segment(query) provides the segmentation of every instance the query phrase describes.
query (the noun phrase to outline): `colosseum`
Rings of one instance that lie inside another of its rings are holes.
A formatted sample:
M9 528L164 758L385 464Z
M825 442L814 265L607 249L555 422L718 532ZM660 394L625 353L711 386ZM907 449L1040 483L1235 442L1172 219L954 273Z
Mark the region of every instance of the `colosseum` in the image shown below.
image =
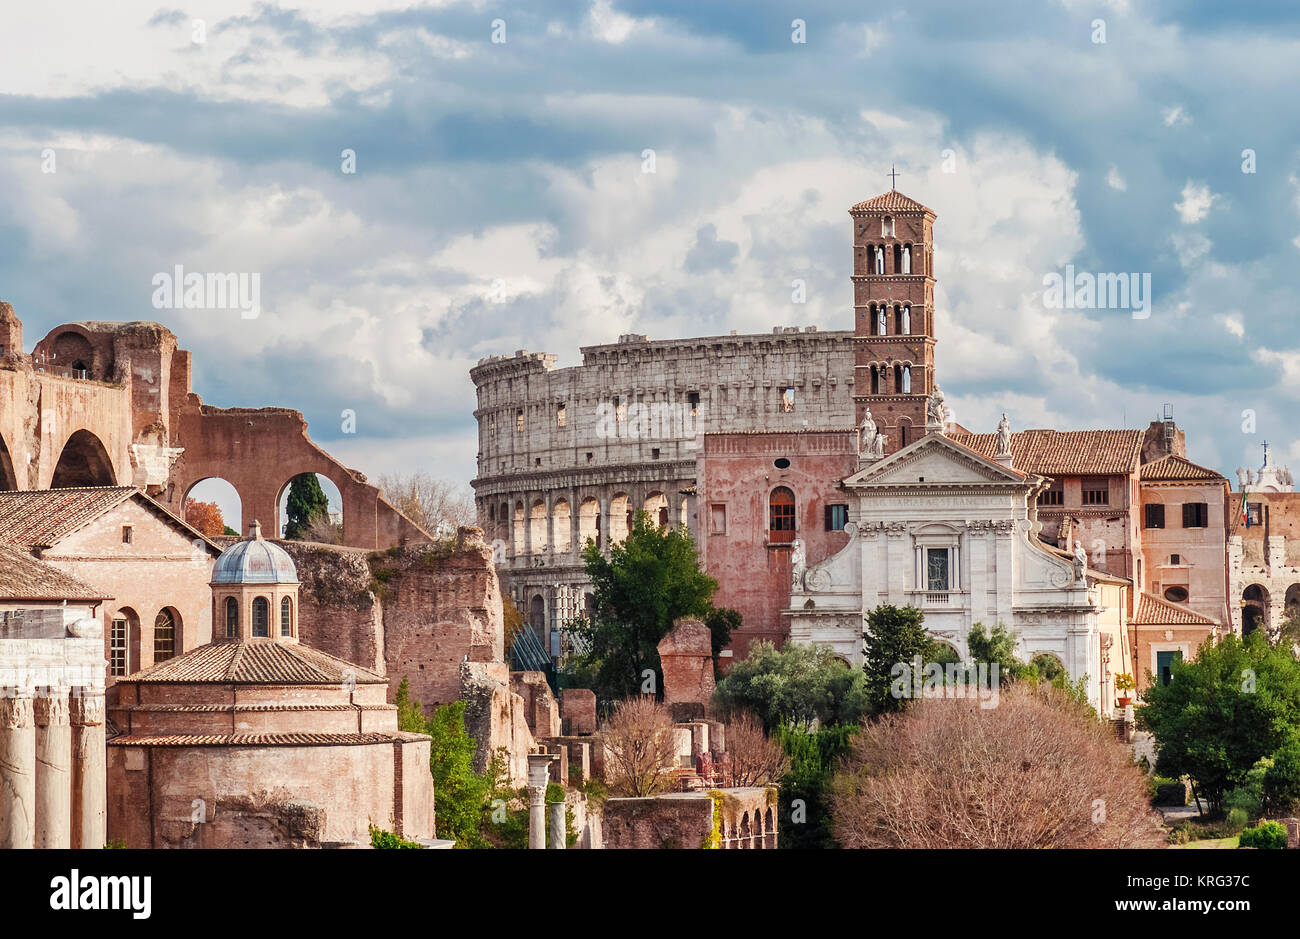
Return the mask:
M580 554L588 538L605 547L624 538L635 510L644 509L662 524L680 525L699 536L694 491L703 434L727 431L820 431L853 427L853 331L818 331L816 327L777 327L770 333L653 341L642 335L624 335L614 344L582 347L582 365L556 369L556 356L525 351L482 359L470 374L476 386L479 433L478 477L473 481L479 522L495 543L499 577L552 656L560 654L560 627L583 610L588 584Z

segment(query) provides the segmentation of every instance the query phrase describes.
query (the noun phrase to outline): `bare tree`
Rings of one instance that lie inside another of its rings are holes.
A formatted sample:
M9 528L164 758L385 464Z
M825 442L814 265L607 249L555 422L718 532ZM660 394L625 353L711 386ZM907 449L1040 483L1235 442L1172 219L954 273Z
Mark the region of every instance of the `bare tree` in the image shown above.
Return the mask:
M926 699L909 711L864 725L841 772L833 779L831 801L835 838L846 848L1134 848L1162 846L1166 840L1149 805L1145 778L1132 761L1129 748L1112 737L1104 726L1058 690L1043 686L1036 689L1017 684L1002 692L995 708L981 708L978 699Z
M442 522L454 528L476 525L476 514L472 495L460 485L438 479L423 471L380 475L376 483L385 499L423 529L432 534Z
M676 774L677 751L675 741L675 724L667 707L648 695L625 699L617 707L604 732L608 781L612 790L624 796L653 796L669 788Z
M729 786L759 786L776 784L789 768L789 759L782 746L765 735L761 722L750 712L741 712L726 725L726 743L730 761L725 784Z

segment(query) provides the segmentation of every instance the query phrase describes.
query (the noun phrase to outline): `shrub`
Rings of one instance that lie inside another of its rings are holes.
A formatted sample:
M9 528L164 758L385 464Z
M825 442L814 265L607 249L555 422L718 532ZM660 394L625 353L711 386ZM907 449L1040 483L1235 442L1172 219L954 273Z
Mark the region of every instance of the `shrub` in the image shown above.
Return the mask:
M397 834L383 830L371 824L369 828L372 847L378 849L422 849L423 845L403 839Z
M607 771L612 789L622 795L643 797L655 795L668 789L675 777L677 757L674 729L675 725L668 708L650 696L640 696L623 700L617 707L607 726L604 736L607 749Z
M1238 833L1244 829L1247 825L1249 820L1248 815L1245 811L1239 808L1234 808L1229 811L1226 821L1226 825L1232 833Z
M786 774L790 765L789 759L779 742L768 737L758 719L747 711L735 717L727 724L726 733L727 752L732 756L726 782L727 786L757 786L775 784Z
M1166 840L1149 805L1146 780L1131 761L1131 753L1064 690L1013 682L994 709L968 698L926 698L909 710L863 726L854 739L846 766L833 780L831 803L835 837L843 847L946 848L1127 848L1156 846Z
M1287 845L1287 831L1284 825L1275 821L1265 821L1256 827L1243 830L1240 837L1239 845L1243 848L1247 847L1263 849L1285 849Z
M1152 805L1179 806L1187 804L1186 787L1182 781L1176 780L1166 780L1161 777L1153 777L1153 781L1158 780L1154 786L1154 794L1152 800Z
M1281 812L1291 811L1300 800L1300 741L1292 740L1274 752L1272 765L1268 767L1264 775L1263 785L1265 801L1270 810Z
M746 659L736 663L717 685L714 697L715 708L725 716L748 711L758 718L766 732L770 733L784 722L806 729L813 724L856 723L867 711L866 680L862 671L849 668L830 648L789 644L779 650L766 641L750 645Z

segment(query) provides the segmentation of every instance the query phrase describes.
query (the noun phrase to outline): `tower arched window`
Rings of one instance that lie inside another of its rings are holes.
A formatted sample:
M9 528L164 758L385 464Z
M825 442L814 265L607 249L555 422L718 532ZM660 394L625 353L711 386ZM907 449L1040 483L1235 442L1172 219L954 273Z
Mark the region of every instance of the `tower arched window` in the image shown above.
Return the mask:
M257 637L269 637L269 601L264 597L255 597L252 606L252 636Z
M900 332L904 335L911 335L910 310L910 305L905 305L902 309L900 320Z
M280 622L280 635L283 637L292 637L292 601L288 596L281 599Z
M886 335L888 331L887 324L887 308L882 304L877 309L877 335Z
M903 248L901 244L895 244L893 247L893 271L898 272L902 270L903 260Z
M878 245L875 249L875 257L874 262L876 275L883 275L885 272L885 263L883 246Z
M881 382L879 366L873 365L871 367L871 394L880 394L880 386Z
M901 267L901 273L908 274L912 273L911 266L911 260L912 246L909 244L904 246L901 257L902 264Z
M889 216L884 216L882 219L882 237L893 237L895 232L894 219Z
M793 490L783 486L774 488L769 498L769 543L788 543L793 541L795 536L796 507Z
M239 608L238 601L233 597L227 597L225 603L225 633L227 638L234 638L238 636L239 626Z
M901 390L903 394L911 394L911 371L910 366L904 366L902 370L902 385Z

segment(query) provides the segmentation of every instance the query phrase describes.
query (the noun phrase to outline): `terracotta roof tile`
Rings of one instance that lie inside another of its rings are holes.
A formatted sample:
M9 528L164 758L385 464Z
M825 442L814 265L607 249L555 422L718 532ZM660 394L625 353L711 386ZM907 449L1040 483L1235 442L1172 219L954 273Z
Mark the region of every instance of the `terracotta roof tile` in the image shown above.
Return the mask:
M1169 455L1142 465L1139 477L1144 480L1152 480L1225 481L1225 477L1212 470L1194 463L1187 459L1176 455Z
M932 210L895 189L885 193L856 204L850 209L851 213L882 211L905 212L924 212L934 214Z
M387 683L387 679L362 667L301 644L288 644L265 640L211 643L120 680L119 683L315 684L337 684L351 681L361 684Z
M1139 430L1094 430L1064 431L1032 429L1012 434L1013 465L1020 470L1047 476L1129 474L1139 469L1141 448L1145 431ZM995 458L998 436L994 433L980 434L949 434L951 439L990 459Z
M189 537L207 542L215 555L221 550L196 530L141 491L132 487L78 487L62 489L0 491L0 542L27 548L49 547L67 535L81 528L127 499L134 497L166 521L184 530Z
M399 739L409 739L408 735L397 733L367 732L363 733L302 733L211 735L121 735L107 739L108 744L114 746L245 746L256 747L279 746L304 746L355 745L391 743Z
M1206 626L1218 625L1215 620L1206 617L1184 606L1170 602L1153 594L1144 591L1139 596L1137 608L1133 621L1134 625Z
M7 600L46 600L50 601L71 600L98 601L110 598L103 590L94 588L67 574L50 564L33 557L25 550L9 545L0 544L0 598Z

